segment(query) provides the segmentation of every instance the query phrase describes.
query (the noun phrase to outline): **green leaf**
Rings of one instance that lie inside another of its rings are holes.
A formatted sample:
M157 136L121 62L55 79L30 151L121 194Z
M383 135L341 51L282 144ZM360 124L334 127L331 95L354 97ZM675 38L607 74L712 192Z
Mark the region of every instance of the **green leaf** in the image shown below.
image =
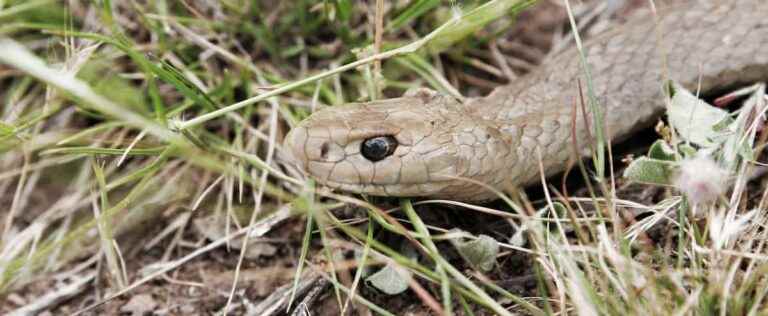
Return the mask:
M185 96L193 100L208 110L211 111L220 107L204 92L195 85L195 84L188 80L184 74L174 66L164 60L158 60L157 58L150 56L149 58L158 64L150 64L151 70L163 81L172 85L181 93Z
M514 14L520 12L527 7L536 3L536 0L495 0L486 2L479 6L470 10L462 15L459 21L442 30L428 45L429 52L440 52L453 46L460 40L476 32L495 20L509 14Z
M67 154L79 154L102 155L119 155L142 156L153 156L162 153L166 148L166 146L161 146L149 148L131 148L130 150L119 148L106 148L73 146L74 147L63 147L45 150L40 153L40 155Z
M553 218L563 218L568 215L567 214L567 208L560 202L556 201L552 203L552 210L555 212L552 215ZM546 209L549 210L549 208Z
M337 15L340 21L346 22L350 19L352 9L352 5L351 1L347 0L336 0L335 2L335 6L337 11Z
M632 181L646 183L665 185L668 185L672 183L673 173L673 164L667 161L648 158L649 157L642 157L635 160L625 169L623 176Z
M724 132L728 131L728 130L734 122L733 118L729 116L727 116L723 118L723 119L712 126L712 129L717 132Z
M692 158L697 154L697 150L693 147L688 144L680 144L678 147L678 151L682 154L684 158Z
M651 159L654 159L668 161L675 161L677 157L674 149L669 146L666 141L659 139L649 148L648 155Z
M15 130L15 127L9 124L7 124L0 122L0 137L4 137L13 135Z
M366 278L366 283L369 285L374 287L384 293L390 295L396 295L401 293L408 289L408 283L411 277L411 272L406 269L399 269L392 264L387 264L385 267Z
M699 99L694 95L676 82L670 82L671 103L667 112L670 125L676 129L680 137L694 144L704 147L712 147L718 144L713 140L722 134L720 127L729 119L729 114L727 111L714 107Z
M391 31L392 30L396 30L434 8L435 7L440 4L440 0L418 0L413 2L401 13L396 17L387 25L386 29Z
M489 271L494 267L499 250L499 245L494 239L486 235L479 235L478 238L463 242L464 241L451 240L451 242L457 250L461 256L475 268L485 272Z

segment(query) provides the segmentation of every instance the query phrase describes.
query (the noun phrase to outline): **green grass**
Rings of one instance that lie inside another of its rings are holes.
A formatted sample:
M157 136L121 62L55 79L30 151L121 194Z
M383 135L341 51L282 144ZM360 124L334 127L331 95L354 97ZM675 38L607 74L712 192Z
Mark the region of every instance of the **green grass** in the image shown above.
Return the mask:
M755 196L748 177L766 139L746 111L733 117L733 133L712 156L731 174L733 188L709 204L693 204L683 192L687 188L662 187L664 200L656 203L617 196L609 145L597 126L594 164L578 166L589 187L587 197L566 196L544 182L545 199L530 202L523 192L503 196L500 209L442 201L403 202L393 211L355 196L328 192L281 165L281 136L317 107L401 94L410 87L425 86L460 97L449 72L463 72L476 61L492 64L471 52L482 51L499 32L488 29L513 23L514 15L536 1L516 0L462 3L461 12L441 1L421 0L394 4L376 29L373 10L355 1L298 1L272 6L257 1L229 0L215 2L173 1L94 1L71 6L55 1L0 1L0 175L0 201L4 202L0 256L0 291L4 295L32 290L85 262L76 275L101 274L98 291L78 291L69 312L77 311L87 297L99 295L83 312L153 287L170 287L163 278L197 260L211 266L222 264L209 254L218 249L232 250L230 270L238 281L242 270L280 262L272 257L255 264L246 258L247 248L298 218L303 231L282 247L291 247L293 279L280 308L301 306L300 284L314 278L331 284L329 299L340 309L396 315L403 311L386 303L392 298L420 306L436 314L643 314L758 314L765 313L766 275L764 194ZM447 209L451 206L507 222L516 229L486 231L475 234L443 227L421 218L416 208ZM517 294L501 286L509 257L526 257L537 289ZM479 270L470 257L453 255L460 244L488 241L488 234L497 245L490 271ZM228 289L225 301L202 313L243 313L245 302L264 299L245 297L237 280ZM666 140L674 152L662 158L675 167L691 161L685 137L674 135ZM409 289L407 294L387 296L368 283L378 271L392 272L394 285ZM212 241L191 230L192 221L212 217L225 224L224 232ZM661 242L649 245L648 229L667 225ZM628 209L645 209L653 215L633 222ZM589 107L597 105L588 80L584 91ZM755 109L764 109L764 95L753 96ZM139 238L140 244L123 244L148 231L159 233ZM195 239L194 250L185 245L184 238ZM10 312L12 303L5 303L0 310ZM236 240L247 240L233 250ZM375 42L378 31L384 42Z

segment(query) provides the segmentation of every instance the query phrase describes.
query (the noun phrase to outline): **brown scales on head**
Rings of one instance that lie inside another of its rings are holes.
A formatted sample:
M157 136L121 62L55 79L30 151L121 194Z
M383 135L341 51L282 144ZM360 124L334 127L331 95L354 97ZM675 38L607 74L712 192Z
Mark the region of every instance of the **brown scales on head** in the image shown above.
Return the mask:
M477 174L481 180L487 179L489 170L468 170L478 165L472 162L488 156L487 166L495 164L495 157L487 153L506 153L513 140L507 138L493 128L483 128L484 123L468 112L466 106L449 97L435 94L428 97L413 96L359 104L351 104L325 109L313 115L291 131L286 138L286 146L300 167L325 184L339 189L376 195L399 196L417 196L424 195L449 197L464 194L465 186L455 187L456 177ZM383 157L371 156L384 153ZM434 192L446 192L437 196Z

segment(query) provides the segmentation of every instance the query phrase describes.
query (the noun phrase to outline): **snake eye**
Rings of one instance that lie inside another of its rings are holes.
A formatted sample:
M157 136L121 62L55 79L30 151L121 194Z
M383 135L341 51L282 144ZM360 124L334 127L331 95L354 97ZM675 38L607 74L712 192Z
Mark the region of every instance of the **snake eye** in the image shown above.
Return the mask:
M368 138L362 143L360 151L365 158L372 162L379 161L389 156L394 152L398 145L398 143L393 136L378 136L376 137Z

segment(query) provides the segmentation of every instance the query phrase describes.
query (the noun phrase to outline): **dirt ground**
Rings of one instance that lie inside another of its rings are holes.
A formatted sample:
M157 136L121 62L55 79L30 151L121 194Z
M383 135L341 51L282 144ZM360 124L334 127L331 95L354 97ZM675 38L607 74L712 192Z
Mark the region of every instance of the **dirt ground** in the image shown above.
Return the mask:
M300 256L306 222L304 218L290 217L270 227L267 233L252 241L240 272L230 314L242 314L303 315L299 310L304 307L312 315L335 315L341 313L336 295L330 283L308 270L301 280L309 283L298 294L290 312L275 299L291 287ZM217 313L227 304L240 252L239 239L228 246L221 245L121 295L85 312L84 315L209 315ZM128 271L127 279L135 281L152 273L158 263L188 255L226 234L222 225L205 213L195 213L178 236L161 240L149 248L144 247L175 223L179 209L162 210L162 216L145 223L140 230L127 232L118 239ZM551 39L568 27L566 12L556 1L541 1L542 3L522 14L513 28L504 32L496 41L504 54L515 57L518 62L512 70L521 75L535 68L555 45ZM506 219L480 213L468 217L463 209L424 205L416 207L424 221L429 225L446 228L457 227L472 233L483 234L505 241L515 232ZM484 277L508 291L524 297L536 295L536 281L530 256L512 251L505 251L498 257L498 267ZM8 293L0 304L0 313L6 314L47 294L59 291L69 283L71 273L77 274L81 265L91 260L92 254L78 259L54 273L48 272L40 275L37 281ZM93 282L64 297L41 315L67 315L79 311L119 288L102 268ZM446 58L447 77L467 96L484 95L493 88L507 82L507 78L456 65ZM393 296L386 295L369 286L360 286L360 293L373 302L400 315L430 315L430 311L412 291ZM614 158L617 175L624 165L621 161L625 156L644 152L656 135L652 128L614 149ZM658 202L665 194L663 189L618 183L619 192L635 201ZM564 181L561 174L550 181L575 197L587 194L580 176L571 174ZM328 266L320 238L313 238L308 260L318 267ZM631 12L646 5L647 1L632 1L610 16L611 23L618 23ZM447 245L440 245L441 253L468 273L475 273L463 264L455 250ZM364 212L352 206L334 211L340 218L352 221L363 217ZM394 246L400 243L399 237L382 232L374 238ZM59 195L67 192L51 181L47 192L40 191L42 201L46 195ZM338 253L349 263L354 258L354 252L340 244ZM265 300L282 307L270 314L259 309ZM384 209L397 205L394 199L374 199L375 204ZM480 60L493 64L490 52L472 52ZM528 196L538 204L543 196L538 189L529 189ZM0 197L0 205L8 205L13 197L8 191ZM440 288L426 283L420 284L434 293L440 293ZM365 309L354 306L347 313L354 316ZM507 208L503 203L495 202L487 206L499 209ZM487 310L475 308L476 315L490 315ZM35 214L23 214L24 221L31 221ZM350 277L355 271L351 269L339 275ZM603 18L594 29L606 28ZM205 175L183 181L202 181ZM266 205L277 209L281 205ZM758 187L763 187L762 183L753 183Z

